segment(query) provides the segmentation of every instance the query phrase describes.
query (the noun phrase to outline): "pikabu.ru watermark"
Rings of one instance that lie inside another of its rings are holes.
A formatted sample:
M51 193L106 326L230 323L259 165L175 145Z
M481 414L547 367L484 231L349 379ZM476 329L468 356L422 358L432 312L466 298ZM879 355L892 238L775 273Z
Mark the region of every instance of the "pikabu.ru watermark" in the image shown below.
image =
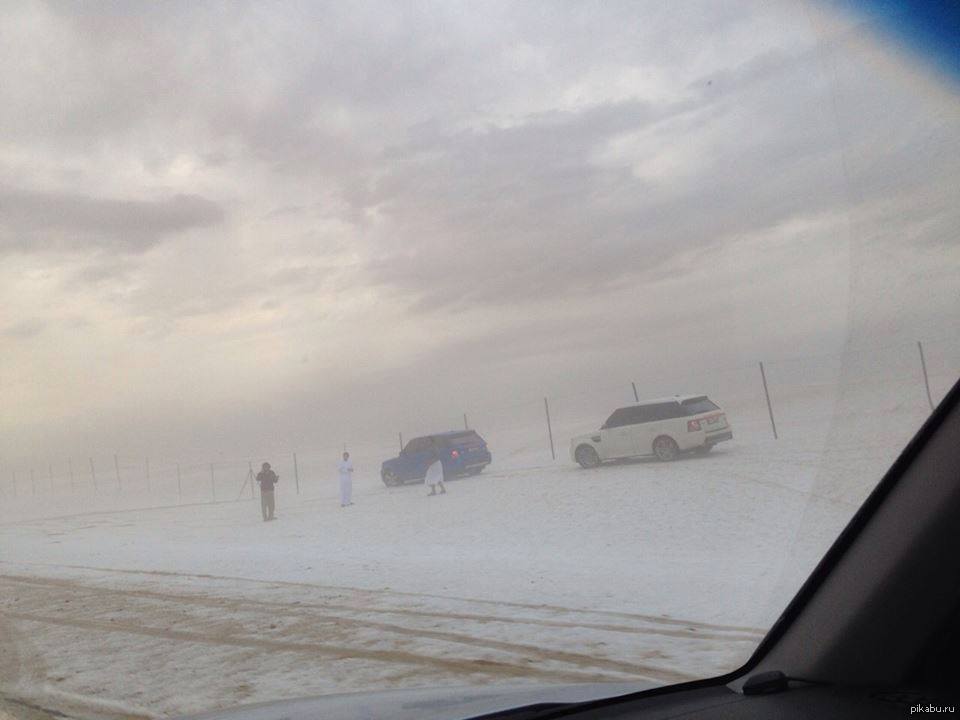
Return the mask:
M949 705L917 704L910 707L910 714L923 713L955 713L956 709L956 705Z

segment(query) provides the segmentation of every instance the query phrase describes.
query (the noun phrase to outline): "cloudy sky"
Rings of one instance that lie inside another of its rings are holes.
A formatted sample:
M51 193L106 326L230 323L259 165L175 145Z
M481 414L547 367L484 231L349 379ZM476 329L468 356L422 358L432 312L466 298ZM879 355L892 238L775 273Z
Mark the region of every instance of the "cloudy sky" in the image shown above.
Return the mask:
M494 406L696 364L702 368L957 332L960 209L960 111L956 83L864 24L815 4L581 2L525 3L22 3L0 5L0 451L9 463L72 453L231 453L375 435L397 427L422 429L480 403Z

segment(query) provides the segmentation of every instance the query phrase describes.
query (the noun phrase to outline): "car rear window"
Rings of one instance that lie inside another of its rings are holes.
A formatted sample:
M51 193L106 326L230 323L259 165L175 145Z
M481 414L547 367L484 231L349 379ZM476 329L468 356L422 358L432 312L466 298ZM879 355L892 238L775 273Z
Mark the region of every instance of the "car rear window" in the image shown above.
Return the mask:
M442 439L448 446L469 447L478 447L484 444L483 439L474 431L469 431L446 436Z
M705 396L681 401L686 415L693 415L708 412L719 409L719 407Z

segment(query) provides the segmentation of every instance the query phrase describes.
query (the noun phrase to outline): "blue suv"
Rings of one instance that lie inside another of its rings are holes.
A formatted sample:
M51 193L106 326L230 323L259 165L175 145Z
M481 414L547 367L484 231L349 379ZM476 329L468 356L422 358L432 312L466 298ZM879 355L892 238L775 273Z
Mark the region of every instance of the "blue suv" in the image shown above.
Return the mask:
M394 486L410 482L423 482L428 466L439 456L443 464L445 478L457 476L478 474L492 461L492 457L484 440L473 430L446 432L410 439L397 457L382 462L381 477L386 486Z

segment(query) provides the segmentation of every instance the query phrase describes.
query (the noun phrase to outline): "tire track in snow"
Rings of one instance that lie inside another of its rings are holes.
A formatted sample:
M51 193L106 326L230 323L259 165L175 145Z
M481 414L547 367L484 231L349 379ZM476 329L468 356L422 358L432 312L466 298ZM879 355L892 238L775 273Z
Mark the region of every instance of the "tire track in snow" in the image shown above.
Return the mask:
M557 628L597 630L607 632L721 641L758 643L762 636L754 633L731 632L727 633L699 631L697 622L683 628L644 627L572 621L509 617L460 612L446 612L397 608L378 608L367 606L359 608L355 605L334 602L316 603L303 602L287 603L275 601L246 599L240 601L202 593L174 593L151 590L134 590L82 584L71 580L4 574L0 574L0 579L19 583L54 586L166 601L176 601L222 607L230 605L242 609L256 606L278 613L294 616L302 616L301 610L316 611L314 616L339 621L361 623L367 626L400 633L424 633L429 631L370 620L331 615L329 611L341 611L366 615L393 615L422 618L429 620L441 619L460 620L483 623L497 623ZM449 639L453 640L458 634L448 633ZM461 637L478 640L472 636Z
M294 581L268 580L236 576L154 570L119 569L75 564L11 563L0 561L0 564L28 565L40 567L95 571L101 573L242 582L265 587L291 587L325 591L349 592L359 596L380 597L407 597L433 599L497 607L544 611L574 615L592 615L689 629L694 628L722 633L741 633L752 636L757 643L768 631L757 627L710 623L676 618L609 610L574 608L556 605L493 600L385 589L372 589ZM575 627L593 628L593 625L576 622ZM531 623L543 622L541 619L529 619ZM504 619L499 616L490 616L490 619ZM608 629L597 625L596 629ZM730 639L724 634L721 639ZM452 618L459 619L453 613ZM707 637L702 634L695 637Z
M689 680L691 676L668 669L643 664L440 630L421 629L315 612L297 605L217 597L174 594L152 591L117 589L83 585L60 579L0 576L0 582L50 591L67 591L73 612L67 613L62 603L56 607L56 615L45 613L0 609L0 614L8 618L103 632L121 632L177 641L244 647L271 651L313 653L337 659L362 659L391 663L423 665L460 673L479 673L503 677L521 677L582 682L610 680L610 673L670 682ZM520 655L519 662L478 658L450 657L442 652L434 654L391 649L385 650L330 643L262 638L242 632L242 625L227 622L214 632L216 625L202 619L208 631L182 630L153 626L171 607L200 607L249 612L255 607L271 618L281 615L299 620L298 627L315 629L322 623L332 624L355 635L361 630L375 630L422 640L426 638L459 645ZM75 609L83 603L85 593L97 611L104 611L104 597L145 599L161 605L122 609L136 615L136 620L101 619L77 616ZM531 663L555 663L572 666L572 670L543 668ZM64 597L45 597L54 604Z
M554 671L486 659L468 659L444 658L393 650L375 650L310 642L277 641L249 636L240 636L223 633L210 634L162 628L150 627L142 623L124 623L5 611L0 611L9 619L92 631L98 633L122 633L173 641L214 645L222 645L278 652L290 652L324 656L336 660L349 660L362 659L386 663L428 666L440 670L468 674L482 673L499 677L528 678L532 677L569 682L601 682L610 679L608 675L569 671Z

